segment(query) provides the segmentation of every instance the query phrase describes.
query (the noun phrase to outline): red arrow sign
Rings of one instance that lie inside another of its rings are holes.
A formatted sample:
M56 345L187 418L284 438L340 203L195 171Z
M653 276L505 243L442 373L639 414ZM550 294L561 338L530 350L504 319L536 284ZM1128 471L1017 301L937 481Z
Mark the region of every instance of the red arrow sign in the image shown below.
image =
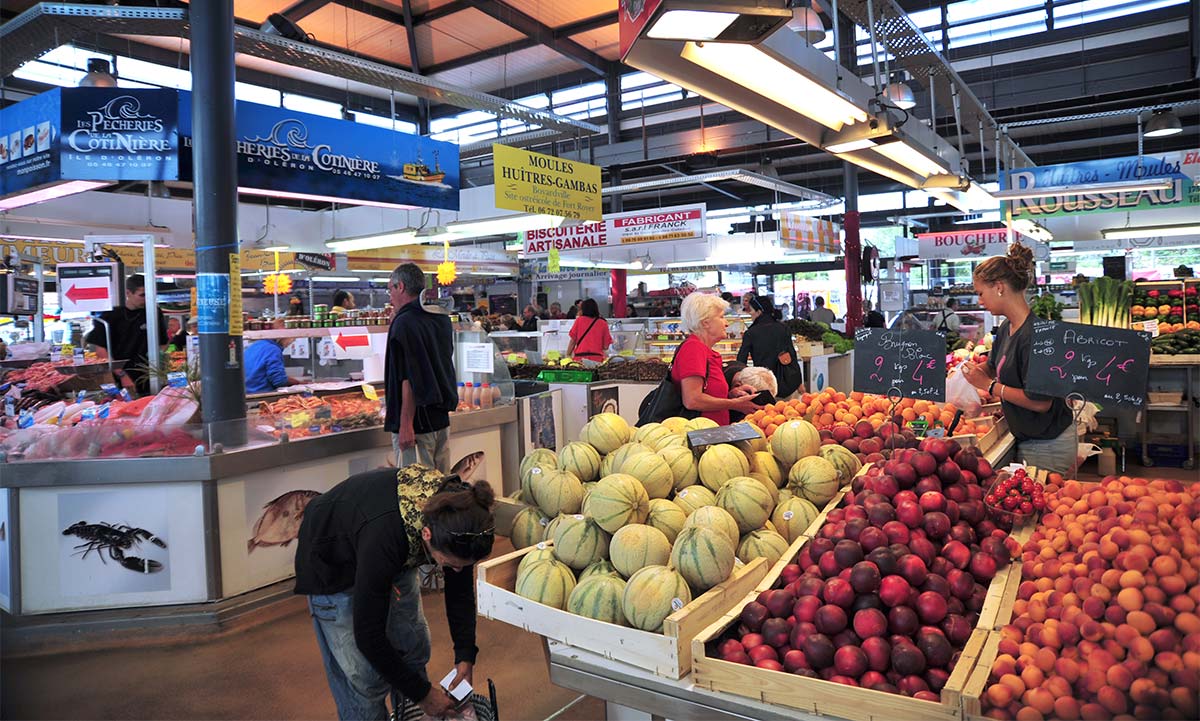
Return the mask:
M369 346L370 342L368 335L357 335L347 336L340 333L335 340L336 344L342 347L343 350L347 350L351 347L360 347Z
M66 297L72 302L77 303L81 301L98 300L107 300L109 296L109 290L108 286L81 287L77 285L72 285L66 292Z

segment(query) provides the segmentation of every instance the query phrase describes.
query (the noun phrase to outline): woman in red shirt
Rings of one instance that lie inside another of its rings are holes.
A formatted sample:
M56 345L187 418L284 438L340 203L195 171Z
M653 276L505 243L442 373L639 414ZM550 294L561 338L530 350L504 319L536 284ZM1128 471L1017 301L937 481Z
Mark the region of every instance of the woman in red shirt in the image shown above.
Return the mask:
M605 360L607 350L613 341L607 322L600 317L597 302L590 298L582 302L581 314L576 319L569 333L570 341L566 353L576 360L600 363Z
M731 409L748 415L762 408L751 400L755 390L746 384L730 389L723 372L721 355L713 348L717 342L726 338L726 311L729 304L717 296L693 292L682 302L680 310L682 331L690 333L677 350L671 370L672 380L679 385L684 408L698 413L721 425L729 425Z

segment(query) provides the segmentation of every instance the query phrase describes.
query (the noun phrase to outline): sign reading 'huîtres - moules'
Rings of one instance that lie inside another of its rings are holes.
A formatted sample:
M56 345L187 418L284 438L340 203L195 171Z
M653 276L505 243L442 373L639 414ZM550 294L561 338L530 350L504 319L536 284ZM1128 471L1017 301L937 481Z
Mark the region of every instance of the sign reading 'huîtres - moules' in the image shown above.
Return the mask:
M495 143L493 147L495 195L495 207L528 213L552 215L573 219L600 221L602 216L601 187L601 170L598 166L532 152Z

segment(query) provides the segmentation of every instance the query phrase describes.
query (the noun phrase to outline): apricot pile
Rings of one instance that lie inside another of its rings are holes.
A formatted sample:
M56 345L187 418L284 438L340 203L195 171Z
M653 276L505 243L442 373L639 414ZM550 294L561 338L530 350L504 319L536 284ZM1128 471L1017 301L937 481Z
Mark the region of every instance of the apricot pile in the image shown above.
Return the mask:
M1148 480L1121 476L1090 485L1071 480L1050 484L1045 516L1022 550L1022 579L1010 624L1005 626L982 702L988 718L1034 721L1042 719L1197 719L1200 677L1200 487L1193 490L1176 481Z

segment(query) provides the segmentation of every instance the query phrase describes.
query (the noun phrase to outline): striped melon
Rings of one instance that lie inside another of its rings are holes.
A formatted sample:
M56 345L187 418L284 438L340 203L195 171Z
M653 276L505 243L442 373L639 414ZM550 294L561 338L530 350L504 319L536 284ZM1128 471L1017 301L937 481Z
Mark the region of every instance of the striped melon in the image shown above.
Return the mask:
M749 444L751 452L764 452L769 450L768 442L764 432L755 424L749 421L742 421L742 423L749 426L757 432L760 438L743 442Z
M674 488L674 477L670 465L659 455L652 453L647 453L628 457L622 462L614 464L614 471L620 473L632 476L640 481L650 498L666 498Z
M840 487L848 484L861 469L862 464L856 455L841 445L830 444L821 446L818 451L818 455L831 463L837 471Z
M528 473L529 469L535 466L540 466L544 468L557 467L558 458L553 450L542 448L538 448L533 450L521 460L519 468L519 474L522 478Z
M737 523L740 535L762 527L769 518L774 508L774 503L769 492L760 480L743 476L730 479L716 495L716 504L730 514Z
M685 425L685 432L715 428L719 427L719 424L708 418L701 416L690 420Z
M567 444L558 454L558 468L572 473L582 482L586 483L598 480L601 460L600 454L589 444L580 441L576 441Z
M613 533L623 526L632 523L644 523L647 518L649 509L649 498L640 481L630 476L622 474L612 474L601 479L588 496L583 506L583 513L592 518L607 532Z
M670 558L671 544L666 535L661 531L648 525L632 524L619 529L613 536L610 545L610 559L612 564L621 575L628 577L645 566L666 564Z
M583 489L583 501L586 501L587 497L597 484L596 482L582 483Z
M665 439L672 439L678 435L659 423L650 423L637 428L634 434L632 440L654 448Z
M760 473L750 472L749 477L753 478L761 483L771 496L772 503L772 507L778 504L780 491L766 475Z
M779 533L778 529L776 528L771 520L769 520L764 523L763 529L759 530L767 530L775 533Z
M672 434L668 434L657 440L654 446L655 452L660 452L669 448L682 448L691 452L685 435Z
M584 426L580 435L580 440L593 446L600 454L604 455L612 452L630 440L632 432L627 422L619 415L612 413L601 413L591 418Z
M594 574L620 576L609 560L603 559L588 566L579 573L578 580L581 582ZM610 551L611 549L611 540L610 542Z
M567 471L553 470L531 475L531 489L535 503L547 516L578 513L582 504L584 492L582 483L575 475Z
M522 558L518 566L518 576L529 566L541 562L555 560L555 558L551 544L543 541L539 543Z
M548 458L544 455L540 455L532 462L526 465L529 455L522 463L522 468L519 474L522 498L525 503L533 503L532 483L535 477L557 470L557 460ZM535 454L546 449L536 449Z
M571 517L565 514L561 514L551 519L545 528L544 537L545 541L551 541L558 527L563 524L563 520Z
M527 567L524 572L518 572L514 591L521 597L558 609L564 609L571 593L575 587L576 583L574 574L568 566L556 560L549 560L544 562L534 563Z
M650 632L660 633L665 619L691 602L692 596L686 580L676 571L666 566L649 566L638 571L627 580L622 601L623 613L631 626Z
M834 496L842 485L839 479L837 470L832 463L819 456L812 456L801 459L790 469L788 477L788 486L796 495L807 499L819 508L823 508Z
M724 535L713 529L697 527L683 529L676 540L671 553L671 566L679 572L692 588L699 592L705 591L728 579L734 567L735 549Z
M686 514L690 515L695 511L702 507L715 505L716 501L715 494L707 488L701 485L695 485L683 489L677 492L673 500Z
M649 446L641 443L633 442L625 444L606 456L601 467L601 477L618 472L618 467L633 457L640 455L653 454L654 450Z
M693 452L685 446L669 446L657 449L657 455L667 462L673 477L673 486L676 491L698 483L698 469Z
M626 582L617 576L600 574L591 576L585 580L580 580L568 599L567 610L572 613L603 622L625 626L626 622L622 608L622 603Z
M782 468L789 468L800 459L816 455L822 441L817 430L808 420L796 419L785 423L777 429L772 436L769 443L771 451L778 460Z
M730 513L718 506L714 505L698 509L687 518L683 528L696 527L708 528L719 532L729 540L731 547L736 548L741 536L737 522Z
M662 421L661 425L676 435L686 435L688 419L680 417L671 417Z
M593 563L608 557L610 536L599 527L594 520L580 514L564 517L563 521L555 530L553 538L553 548L556 558L576 571L580 571Z
M805 498L792 497L785 500L781 500L773 512L771 522L782 537L790 543L794 542L813 522L819 513L818 508Z
M790 544L779 534L771 530L759 529L746 534L741 540L737 550L737 557L747 564L753 559L761 557L766 559L768 564L774 565L786 552Z
M760 451L752 454L750 461L750 475L761 475L770 481L775 488L781 488L785 483L786 475L773 455L769 452Z
M535 544L544 540L545 527L549 522L549 518L534 507L527 507L517 514L514 519L510 538L515 549L521 549Z
M730 478L747 475L750 470L748 461L745 455L734 446L727 444L719 444L710 447L702 454L698 466L699 477L703 485L715 493Z
M672 501L665 499L651 499L649 503L649 511L646 524L659 530L665 535L669 542L673 543L679 532L684 526L688 517L681 507Z

